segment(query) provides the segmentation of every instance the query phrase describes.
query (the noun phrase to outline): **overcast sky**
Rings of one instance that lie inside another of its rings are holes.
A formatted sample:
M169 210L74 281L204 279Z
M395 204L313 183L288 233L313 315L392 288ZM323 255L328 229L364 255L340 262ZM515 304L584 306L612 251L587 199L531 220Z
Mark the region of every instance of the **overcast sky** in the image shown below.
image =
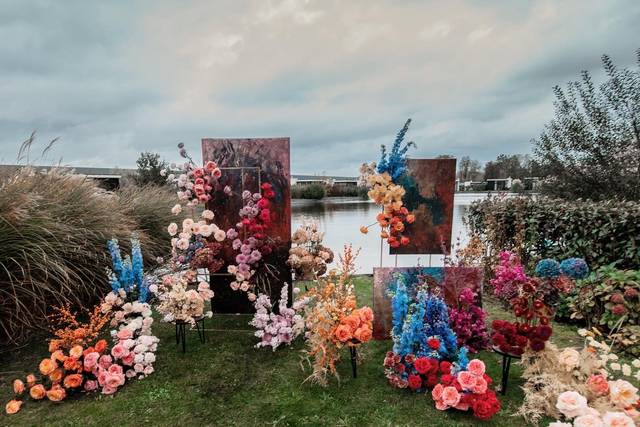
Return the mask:
M133 167L140 151L156 151L169 160L177 159L175 145L183 141L198 158L201 137L291 136L293 173L357 174L358 164L377 159L381 142L390 144L407 117L414 118L409 137L419 145L412 157L429 157L444 153L487 161L502 153L529 153L532 139L552 116L552 86L577 78L584 68L600 76L600 56L607 52L619 66L632 66L640 43L640 1L446 1L240 1L12 1L0 0L0 162L14 163L19 143L35 129L41 148L53 137L61 137L56 147L42 163L61 161L76 166Z

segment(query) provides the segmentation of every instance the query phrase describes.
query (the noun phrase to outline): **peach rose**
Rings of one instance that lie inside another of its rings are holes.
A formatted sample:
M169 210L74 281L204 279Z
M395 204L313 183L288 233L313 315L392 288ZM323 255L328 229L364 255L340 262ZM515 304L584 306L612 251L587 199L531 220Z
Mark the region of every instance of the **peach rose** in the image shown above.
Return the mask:
M348 326L351 331L355 331L360 326L361 320L360 322L360 317L356 314L351 314L351 315L344 317L341 321L341 323Z
M60 348L60 340L52 339L49 344L49 353L53 353L54 352Z
M632 419L623 413L619 412L606 412L602 419L605 427L634 427L635 423Z
M25 388L25 386L23 382L19 379L15 379L13 382L13 388L14 392L16 395L20 395L24 392Z
M31 388L36 382L36 378L33 374L29 374L28 376L27 374L26 380L28 387Z
M50 401L59 402L63 400L66 396L66 391L61 387L53 387L53 388L46 392L47 397Z
M609 390L609 385L605 377L600 374L596 374L598 375L593 375L589 377L586 383L591 392L599 396L604 396L608 394Z
M582 415L574 419L573 426L576 427L603 427L604 425L602 420L599 415L589 414L585 414L587 415Z
M472 393L480 394L484 394L487 390L488 385L486 380L482 377L476 377L476 382L472 390L474 392Z
M18 400L13 399L15 400L11 400L5 405L5 410L7 414L13 414L17 413L20 409L23 402Z
M367 323L373 321L373 316L374 318L373 312L371 308L365 306L365 307L360 308L359 313L360 318L363 322Z
M70 351L69 352L69 356L74 357L72 358L78 359L82 356L83 352L83 347L79 345L75 345L77 346L72 347Z
M129 352L129 350L125 349L123 345L121 344L116 344L111 350L111 355L116 359L120 359L126 356Z
M57 362L63 362L66 360L67 356L66 357L62 351L63 350L57 350L52 353L51 354L51 359Z
M457 406L461 398L460 394L456 388L451 386L448 386L443 389L442 396L442 400L444 404L450 407Z
M467 370L472 374L476 376L483 376L485 372L485 363L478 359L473 359L468 363Z
M370 340L372 336L372 332L370 328L367 326L363 326L359 328L354 332L354 337L361 342L366 342Z
M33 386L30 390L30 396L35 400L40 400L44 398L46 394L46 390L42 384L38 384Z
M458 381L464 390L470 390L474 388L476 384L476 377L468 371L462 371L458 374L457 379Z
M587 401L585 397L574 391L568 391L560 394L557 399L556 408L564 415L568 418L574 418L585 413L587 409Z
M133 334L131 330L126 328L123 328L117 332L117 336L120 340L124 340L129 339L133 337Z
M638 389L625 380L609 381L609 397L611 402L615 405L621 408L626 408L635 404L640 398L638 394Z
M442 397L444 387L443 385L439 383L433 388L432 392L432 396L435 401L440 400Z
M336 329L334 334L337 339L342 342L345 342L352 338L352 335L350 327L346 325L345 325L340 324Z
M48 375L54 371L57 367L57 365L55 361L51 359L47 358L46 358L41 361L39 365L39 369L42 375Z
M57 368L48 376L51 382L55 383L59 383L62 379L63 375L63 371L62 368Z
M580 363L580 353L576 350L572 348L565 348L558 356L558 360L560 364L564 369L565 371L569 372L578 367Z
M67 375L64 379L63 383L65 388L76 388L81 386L83 381L83 378L81 374L70 374L72 375Z

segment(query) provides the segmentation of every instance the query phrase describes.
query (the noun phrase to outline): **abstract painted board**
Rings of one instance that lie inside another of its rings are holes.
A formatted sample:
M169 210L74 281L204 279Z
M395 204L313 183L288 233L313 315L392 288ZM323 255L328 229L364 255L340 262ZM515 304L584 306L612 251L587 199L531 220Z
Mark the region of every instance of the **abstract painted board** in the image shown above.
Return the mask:
M415 222L407 225L404 233L410 240L409 245L396 248L390 248L390 254L443 254L443 247L449 252L451 245L454 199L456 172L456 159L407 159L407 172L399 178L399 184L405 188L406 192L403 201L408 210L415 215Z
M222 191L217 191L207 207L215 213L215 223L223 230L236 226L243 203L241 194L245 190L255 193L260 192L260 184L267 182L271 184L275 195L271 205L272 224L267 234L273 239L275 250L265 258L255 276L259 284L260 291L268 294L272 301L278 301L282 283L286 283L291 287L291 271L286 262L291 244L290 159L290 138L207 139L202 139L203 162L215 161L223 171L219 187L229 186L233 192L230 197ZM212 275L212 288L217 295L212 301L214 312L235 313L251 312L253 306L247 301L246 293L229 289L229 284L233 279L225 266L219 273ZM235 251L226 251L227 264L234 263Z
M397 280L402 279L409 290L410 294L415 292L415 284L420 283L431 291L443 296L447 306L451 307L455 305L459 294L462 289L468 287L479 295L481 305L483 273L481 268L471 267L385 267L383 268L374 268L373 287L373 309L374 313L373 334L374 339L388 339L390 335L392 320L391 298L388 293L394 289Z

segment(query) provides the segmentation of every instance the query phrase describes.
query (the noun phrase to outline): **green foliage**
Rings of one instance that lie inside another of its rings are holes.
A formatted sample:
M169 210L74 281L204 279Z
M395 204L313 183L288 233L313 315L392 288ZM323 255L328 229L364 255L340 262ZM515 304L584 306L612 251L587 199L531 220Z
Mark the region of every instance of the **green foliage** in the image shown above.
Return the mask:
M44 174L30 168L22 168L0 183L0 344L22 342L35 329L44 329L47 325L45 318L49 307L67 302L75 306L90 306L109 289L105 268L112 264L106 248L106 240L113 238L119 239L125 251L132 232L138 232L145 256L146 265L152 265L160 246L156 246L166 233L154 216L168 215L173 199L145 189L132 189L117 193L108 193L97 187L93 180L56 169ZM162 250L168 246L163 242Z
M321 184L307 184L303 185L298 185L292 186L291 191L291 197L295 199L312 199L319 200L324 198L326 193L325 186Z
M585 259L592 269L613 263L619 268L636 268L640 263L640 203L616 201L595 202L578 200L571 202L543 197L532 198L520 196L505 198L489 198L475 202L469 207L468 222L471 232L481 236L491 253L495 254L504 249L513 249L518 253L525 264L537 259L546 258L563 259L569 257L580 257Z
M569 199L578 198L601 200L616 198L631 200L640 200L640 70L618 69L607 55L603 55L602 60L607 80L597 88L589 73L584 71L580 81L570 82L565 90L555 86L555 117L546 125L545 129L535 143L535 156L548 176L540 189L547 194ZM640 67L640 49L637 56Z
M352 186L335 185L329 186L326 190L326 197L357 197L366 199L368 198L367 194L368 190L366 187L358 186Z
M595 327L604 332L609 332L611 336L619 346L635 355L640 355L640 292L640 270L619 270L611 266L605 266L592 273L588 278L579 282L573 294L568 300L568 308L571 318L584 320L589 327Z
M162 171L166 170L168 166L166 162L160 158L160 155L156 153L145 152L140 154L140 155L136 162L137 166L137 174L135 178L136 183L141 186L149 184L153 184L161 186L166 184L166 177L162 175Z

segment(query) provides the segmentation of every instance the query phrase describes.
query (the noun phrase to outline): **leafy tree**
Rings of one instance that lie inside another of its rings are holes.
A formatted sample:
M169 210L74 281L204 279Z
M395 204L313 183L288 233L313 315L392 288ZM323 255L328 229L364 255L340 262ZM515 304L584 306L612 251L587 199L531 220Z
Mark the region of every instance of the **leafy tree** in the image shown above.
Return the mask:
M478 181L482 180L483 176L482 167L479 161L471 159L469 156L463 156L458 163L458 177L462 182L469 181Z
M139 185L153 184L162 186L166 184L166 178L163 171L167 169L168 165L165 161L161 159L158 153L145 152L140 154L139 158L137 160L137 174L135 178L136 183Z
M535 142L535 156L541 167L548 175L541 188L544 193L569 199L580 198L599 200L616 198L634 200L640 199L640 49L637 53L638 69L618 69L609 57L605 55L601 59L608 79L598 87L595 86L589 73L584 70L581 80L570 82L564 90L558 86L554 87L555 101L555 115Z
M529 176L528 171L525 165L527 164L527 156L517 155L511 155L501 154L497 156L496 160L487 162L485 166L485 179L508 178L508 177L522 179Z

